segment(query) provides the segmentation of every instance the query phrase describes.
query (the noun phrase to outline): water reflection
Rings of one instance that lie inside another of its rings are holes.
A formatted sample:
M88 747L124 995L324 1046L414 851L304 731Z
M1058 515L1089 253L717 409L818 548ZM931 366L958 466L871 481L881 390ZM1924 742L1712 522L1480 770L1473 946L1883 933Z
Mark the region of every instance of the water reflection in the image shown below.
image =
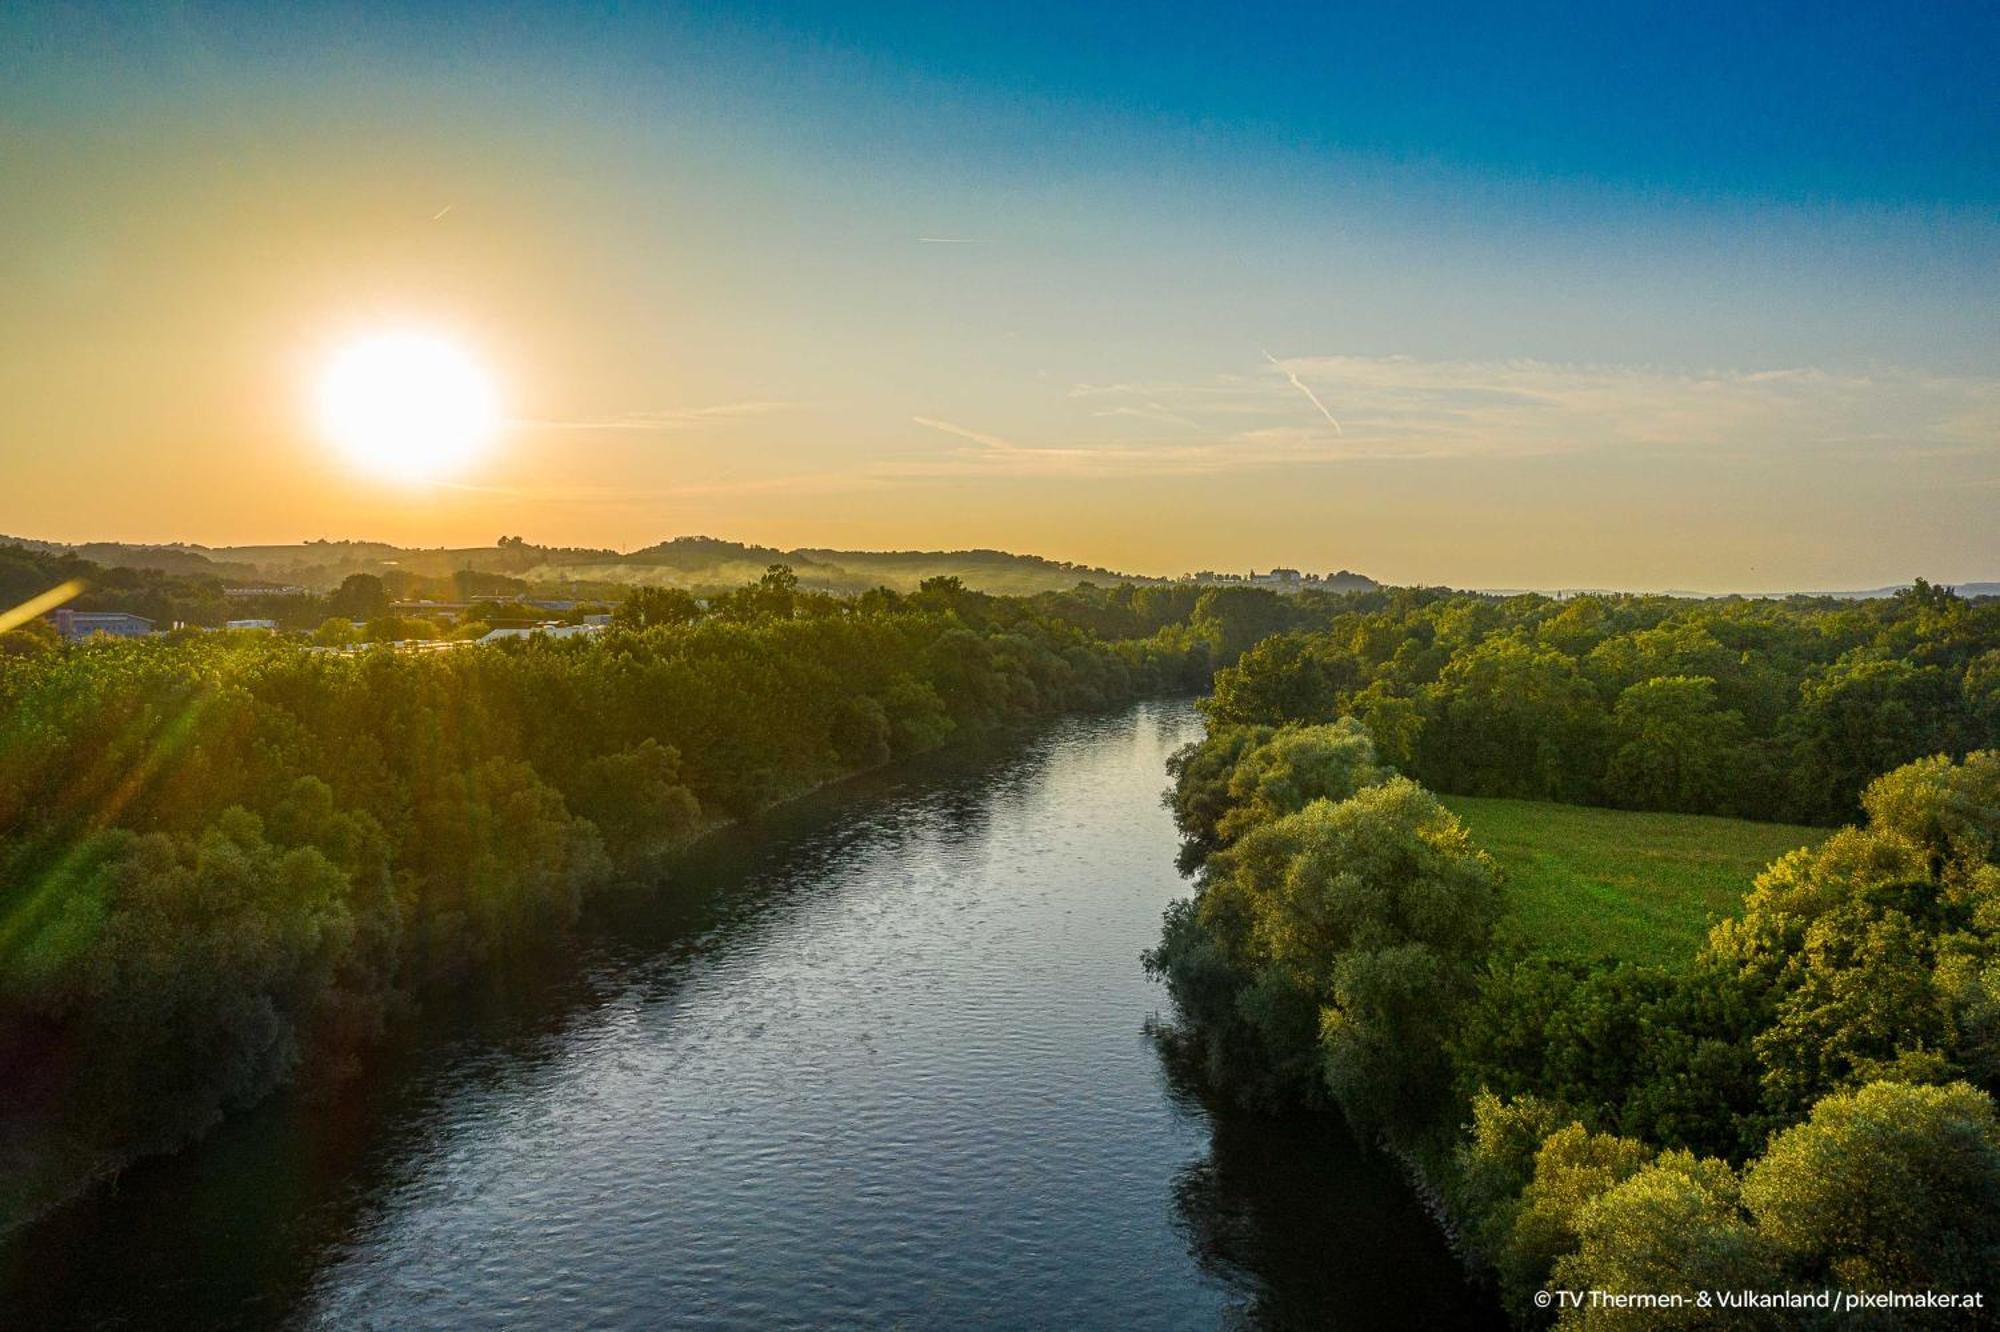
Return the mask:
M1176 1097L1199 1104L1211 1131L1209 1152L1177 1172L1172 1188L1174 1210L1192 1255L1204 1270L1239 1293L1227 1321L1231 1326L1273 1329L1390 1328L1418 1326L1505 1328L1490 1289L1473 1283L1441 1257L1442 1241L1435 1225L1414 1206L1407 1185L1391 1158L1358 1145L1344 1125L1327 1115L1277 1116L1255 1112L1206 1096L1182 1061L1163 1047L1161 1057Z
M1165 756L1196 728L1192 710L1174 705L1066 724L1000 754L956 758L851 785L722 836L672 871L672 884L613 895L573 947L526 960L424 1013L423 1033L328 1098L290 1097L235 1121L194 1151L145 1166L6 1249L0 1303L6 1326L823 1326L1349 1326L1451 1320L1479 1308L1394 1172L1318 1125L1269 1125L1210 1110L1163 1066L1143 1027L1164 1000L1136 965L1166 902L1186 889L1171 869L1176 841L1157 799Z

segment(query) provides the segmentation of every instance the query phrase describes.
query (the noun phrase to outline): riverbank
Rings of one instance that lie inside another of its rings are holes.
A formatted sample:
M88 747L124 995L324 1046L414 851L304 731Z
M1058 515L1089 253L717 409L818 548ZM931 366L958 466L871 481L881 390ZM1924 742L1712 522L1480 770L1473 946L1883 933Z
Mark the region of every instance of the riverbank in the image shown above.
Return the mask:
M672 893L600 898L566 957L451 1005L326 1106L288 1094L51 1218L0 1253L0 1305L25 1321L219 1327L467 1324L515 1312L612 1328L688 1325L1302 1326L1348 1317L1461 1326L1468 1288L1389 1163L1318 1127L1211 1107L1166 1068L1143 1028L1165 999L1133 962L1181 884L1170 867L1176 838L1158 799L1164 760L1199 724L1185 703L1148 704L1054 722L982 754L938 752L748 818L689 849Z

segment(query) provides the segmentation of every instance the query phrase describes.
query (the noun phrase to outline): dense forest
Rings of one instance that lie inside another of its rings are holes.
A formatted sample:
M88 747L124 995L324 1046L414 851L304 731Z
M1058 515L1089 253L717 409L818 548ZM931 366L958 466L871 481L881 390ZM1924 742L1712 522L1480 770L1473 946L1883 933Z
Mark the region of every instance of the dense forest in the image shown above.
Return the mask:
M1521 797L1831 825L1855 816L1860 792L1873 777L1923 755L1964 752L2000 740L2000 599L1969 601L1921 581L1896 597L1862 602L1800 597L1780 601L1613 596L1491 598L1403 588L1328 605L1318 623L1265 637L1217 679L1207 715L1219 726L1318 722L1351 715L1365 723L1384 761L1435 789L1455 794Z
M337 1077L431 988L475 975L570 924L591 892L623 874L666 878L657 858L707 827L894 758L1058 713L1203 686L1230 617L1192 599L1172 606L1186 621L1155 641L1111 641L1050 612L1053 602L990 597L943 578L908 596L882 590L852 600L804 591L784 568L706 603L671 588L636 592L602 634L559 640L544 636L434 652L315 645L308 636L181 632L138 641L61 644L42 629L15 630L0 670L0 1222L11 1222L138 1154L171 1148L294 1077ZM76 573L67 557L48 556L40 586Z
M1552 1291L1977 1291L2000 1266L2000 712L2000 616L1923 585L1892 602L1864 606L1525 599L1498 604L1418 594L1339 614L1324 628L1263 641L1217 677L1208 736L1175 757L1170 798L1198 889L1171 910L1148 966L1167 980L1180 1021L1166 1036L1219 1087L1255 1104L1325 1104L1410 1162L1519 1320L1593 1326L1672 1326L1659 1309L1550 1309ZM1683 966L1577 961L1496 930L1508 908L1505 878L1428 786L1695 811L1779 812L1852 825L1771 865ZM1793 1325L1795 1311L1731 1311L1731 1325Z
M500 601L458 626L391 609L412 595L509 597L525 587L507 574L350 574L329 592L271 600L293 635L177 631L140 641L63 643L40 621L0 636L0 1225L13 1222L140 1154L170 1149L289 1081L340 1079L441 987L504 977L512 954L542 946L620 878L672 888L672 852L705 829L862 769L1046 716L1212 685L1207 739L1176 757L1171 801L1198 884L1147 961L1166 979L1182 1020L1172 1040L1219 1086L1255 1104L1325 1104L1414 1164L1524 1319L1546 1285L1951 1285L2000 1261L2000 867L2000 608L1923 584L1885 601L1491 597L1424 589L1296 593L1181 583L991 597L950 578L842 597L809 588L782 565L732 592L631 588L601 633L418 652L389 641L472 635L515 609ZM1777 863L1685 966L1584 963L1502 939L1507 883L1430 790L1857 825ZM211 576L97 567L73 554L0 548L0 589L12 603L74 578L90 586L77 602L208 624L240 613ZM1873 1218L1832 1234L1824 1215Z

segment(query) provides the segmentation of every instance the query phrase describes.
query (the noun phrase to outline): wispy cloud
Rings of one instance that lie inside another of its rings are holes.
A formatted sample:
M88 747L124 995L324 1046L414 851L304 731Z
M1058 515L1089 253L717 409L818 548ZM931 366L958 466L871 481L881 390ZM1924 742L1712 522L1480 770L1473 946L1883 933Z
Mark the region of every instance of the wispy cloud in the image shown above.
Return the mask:
M510 423L521 428L547 430L663 432L683 430L744 418L760 417L797 408L800 403L778 400L747 400L697 407L628 413L596 418L561 419L529 418Z
M1128 418L1151 423L1172 425L1200 431L1201 425L1184 415L1170 411L1156 403L1147 403L1139 406L1125 405L1095 410L1090 414L1095 418Z
M1419 458L1546 456L1561 453L1699 452L1712 456L1865 447L1916 456L1919 451L1949 450L2000 459L2000 380L1887 369L1842 374L1811 366L1730 370L1511 361L1433 361L1404 356L1311 356L1275 360L1284 379L1233 374L1191 383L1147 382L1077 385L1069 396L1089 402L1094 414L1123 407L1170 410L1241 446L1242 458L1257 457L1284 433L1285 403L1302 393L1321 409L1329 399L1342 404L1340 438L1316 446L1325 462L1396 456ZM1306 449L1313 431L1294 431L1294 451Z
M1019 451L1019 446L1012 441L999 436L976 430L947 421L921 416L914 416L910 419L916 424L977 443L988 449L1004 452Z
M1191 382L1139 381L1075 384L1058 400L1021 406L1034 425L996 434L924 416L917 423L975 445L881 464L898 476L1124 476L1209 474L1271 467L1549 457L1587 454L1634 458L1682 455L1720 463L1783 455L1821 459L1949 459L1962 468L1966 484L1979 485L1981 463L2000 468L2000 380L1883 369L1845 375L1810 366L1727 370L1511 361L1434 361L1405 356L1271 357L1263 357L1280 375L1255 366ZM1298 397L1305 397L1327 425L1299 423ZM1327 402L1344 405L1337 420Z

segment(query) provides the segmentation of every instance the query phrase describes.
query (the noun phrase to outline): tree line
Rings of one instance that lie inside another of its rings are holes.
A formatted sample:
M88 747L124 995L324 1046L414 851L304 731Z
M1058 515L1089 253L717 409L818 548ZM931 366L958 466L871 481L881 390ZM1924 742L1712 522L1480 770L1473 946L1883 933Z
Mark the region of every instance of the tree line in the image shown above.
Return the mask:
M487 970L572 923L591 893L621 875L661 876L657 858L707 827L843 776L970 735L1207 681L1206 644L1106 640L1028 601L979 595L946 578L914 592L843 599L803 591L785 569L705 604L666 591L637 593L602 635L556 641L545 636L448 652L325 651L297 638L206 633L0 652L0 1225L11 1222L139 1154L170 1149L297 1076L337 1076L435 986Z
M1739 915L1716 925L1698 956L1680 967L1573 961L1495 939L1507 892L1497 868L1429 790L1384 762L1365 725L1352 716L1320 724L1220 725L1174 758L1170 803L1199 876L1195 895L1172 906L1146 966L1166 980L1180 1021L1165 1035L1214 1084L1253 1104L1328 1104L1362 1134L1389 1142L1442 1200L1475 1263L1496 1275L1509 1311L1522 1323L1586 1326L1797 1325L1797 1310L1635 1310L1549 1307L1555 1290L1688 1294L1718 1290L1981 1291L2000 1264L2000 766L2000 749L1917 759L1872 781L1861 794L1863 821L1777 861L1758 878Z
M1218 725L1320 722L1351 715L1365 722L1384 760L1435 789L1456 794L1520 797L1830 825L1855 816L1861 791L1873 777L1921 756L2000 745L2000 599L1974 603L1919 580L1913 588L1885 600L1692 600L1618 595L1497 598L1401 588L1292 609L1313 621L1263 636L1217 677L1206 713Z

